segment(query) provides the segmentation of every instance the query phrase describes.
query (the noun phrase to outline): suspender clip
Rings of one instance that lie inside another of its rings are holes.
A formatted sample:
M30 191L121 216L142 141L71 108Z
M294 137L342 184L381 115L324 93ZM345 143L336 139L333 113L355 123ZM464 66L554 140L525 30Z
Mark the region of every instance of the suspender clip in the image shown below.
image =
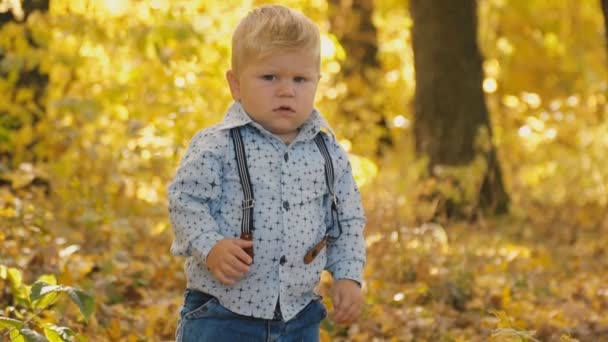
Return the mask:
M242 203L242 209L245 210L250 209L254 207L255 201L254 199L247 199L249 200L244 200Z

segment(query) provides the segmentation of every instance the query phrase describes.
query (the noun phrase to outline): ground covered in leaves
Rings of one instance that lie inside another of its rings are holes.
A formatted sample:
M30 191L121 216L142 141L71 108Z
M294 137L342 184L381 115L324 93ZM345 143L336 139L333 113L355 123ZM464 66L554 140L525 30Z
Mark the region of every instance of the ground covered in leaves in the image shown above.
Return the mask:
M399 201L364 192L369 222L367 232L368 262L365 272L365 310L360 320L348 328L335 325L330 316L322 325L322 341L600 341L608 338L608 259L608 218L593 208L570 207L554 208L527 206L525 211L515 208L510 215L496 218L479 216L474 220L411 224L402 219ZM0 245L2 249L0 261L5 271L0 279L0 316L29 320L35 330L42 324L66 326L91 341L165 341L172 340L184 285L181 260L168 254L171 237L163 207L150 211L148 216L108 219L93 226L56 219L53 211L61 203L49 203L44 188L28 187L18 190L0 187ZM18 288L6 274L7 269L19 270L25 288L43 274L54 275L58 283L83 289L95 298L95 312L86 323L74 305L66 300L58 300L46 310L33 310L17 297ZM331 312L330 280L327 275L319 287Z
M343 340L358 341L550 341L601 341L608 338L608 262L606 257L608 221L604 220L603 226L589 231L551 221L517 219L510 216L475 224L455 223L446 225L428 224L413 228L405 226L393 231L372 233L369 239L369 263L366 270L367 286L367 311L361 322L347 331Z

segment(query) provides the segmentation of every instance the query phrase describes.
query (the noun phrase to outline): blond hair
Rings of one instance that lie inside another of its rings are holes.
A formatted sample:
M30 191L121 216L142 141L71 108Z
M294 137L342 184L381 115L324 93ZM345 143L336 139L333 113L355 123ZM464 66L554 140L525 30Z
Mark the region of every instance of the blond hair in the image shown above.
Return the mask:
M252 10L238 25L232 37L232 69L236 74L248 60L257 60L262 59L278 52L288 52L300 50L310 51L319 63L320 57L320 35L317 25L310 19L300 12L281 5L265 5Z

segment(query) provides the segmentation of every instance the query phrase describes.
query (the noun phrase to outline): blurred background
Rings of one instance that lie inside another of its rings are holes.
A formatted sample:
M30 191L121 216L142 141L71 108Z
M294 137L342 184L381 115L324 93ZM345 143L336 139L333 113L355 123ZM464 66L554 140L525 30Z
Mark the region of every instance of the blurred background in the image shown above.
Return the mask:
M366 230L365 309L360 321L348 327L335 325L330 317L322 323L322 341L600 341L608 337L608 158L608 79L607 0L311 0L274 1L300 10L318 23L322 33L322 75L316 105L332 125L347 152L363 195L368 221ZM172 234L167 215L166 188L190 139L198 130L219 122L232 100L223 74L229 67L231 34L240 19L263 1L68 0L0 0L0 336L10 341L172 341L185 283L181 259L169 255ZM325 274L319 288L331 312L330 277Z

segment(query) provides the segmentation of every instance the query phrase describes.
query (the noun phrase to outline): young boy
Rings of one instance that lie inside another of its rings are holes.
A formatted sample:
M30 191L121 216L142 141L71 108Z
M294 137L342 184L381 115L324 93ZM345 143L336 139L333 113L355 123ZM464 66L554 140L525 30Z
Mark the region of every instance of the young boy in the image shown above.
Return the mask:
M332 299L334 306L334 320L341 324L351 323L360 314L362 303L360 284L365 257L363 230L365 221L360 198L345 151L338 144L327 123L313 105L320 74L320 36L317 26L301 13L282 6L268 5L253 10L241 22L232 37L232 66L226 75L234 101L220 124L203 130L195 135L168 190L170 215L175 237L171 250L173 254L186 257L187 288L178 326L177 341L318 341L319 324L328 314L314 290L325 268L333 275Z

